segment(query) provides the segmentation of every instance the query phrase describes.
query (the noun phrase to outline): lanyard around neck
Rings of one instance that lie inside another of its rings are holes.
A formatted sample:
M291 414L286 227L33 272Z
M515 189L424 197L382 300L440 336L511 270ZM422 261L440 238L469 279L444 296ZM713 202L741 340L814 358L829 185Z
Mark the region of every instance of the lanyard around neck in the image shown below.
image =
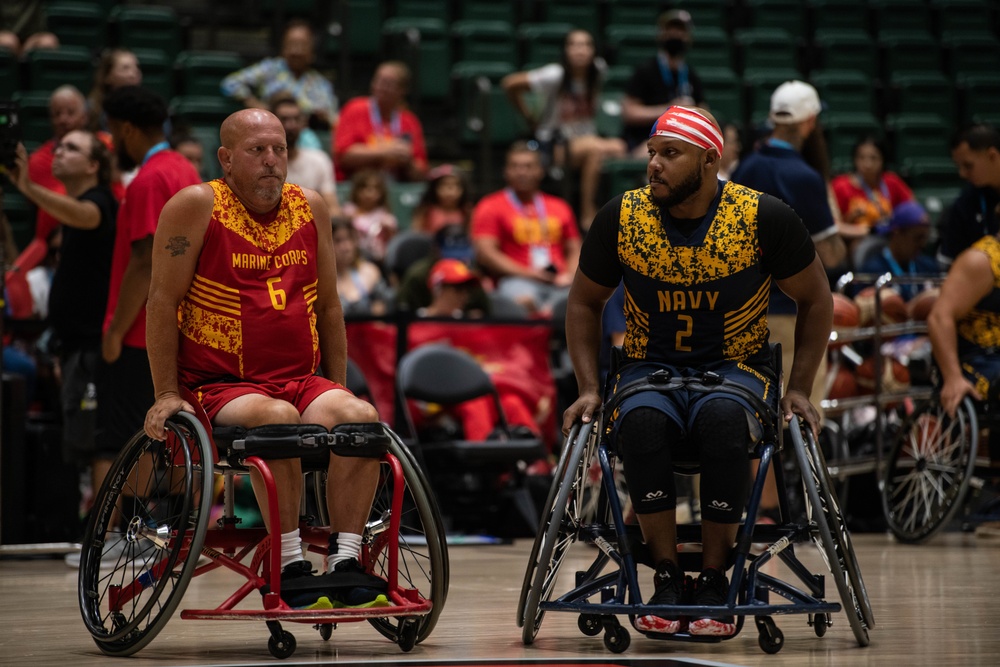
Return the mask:
M378 105L373 98L369 98L369 111L372 127L376 134L383 136L386 134L386 128ZM389 129L388 134L395 137L401 136L401 114L397 111L392 111L390 118Z

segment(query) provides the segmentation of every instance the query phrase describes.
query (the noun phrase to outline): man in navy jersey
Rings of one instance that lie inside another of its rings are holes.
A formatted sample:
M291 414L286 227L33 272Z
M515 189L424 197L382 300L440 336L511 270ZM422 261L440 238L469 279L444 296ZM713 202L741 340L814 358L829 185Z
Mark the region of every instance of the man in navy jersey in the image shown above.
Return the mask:
M581 396L564 414L564 431L578 419L588 423L603 401L597 373L602 309L620 281L624 281L626 328L623 350L626 359L615 380L616 389L660 369L682 376L712 371L749 388L767 402L780 391L769 359L767 310L772 280L797 304L796 355L788 373L788 388L778 408L786 421L796 412L818 433L819 416L809 401L809 391L826 347L832 320L832 302L827 278L806 227L789 207L776 198L717 178L723 141L717 121L701 109L673 106L655 122L647 142L649 186L617 196L600 211L584 243L567 310L568 341ZM608 426L611 439L618 444L633 505L656 566L652 605L680 604L682 574L677 565L674 460L699 461L702 470L703 566L692 601L696 605L724 605L728 586L725 572L747 496L750 474L747 450L761 430L749 405L729 394L677 392L642 392L619 402ZM736 631L732 616L719 618L690 618L687 631L696 635L728 635ZM681 630L681 619L647 615L637 618L636 627L645 632L675 633Z

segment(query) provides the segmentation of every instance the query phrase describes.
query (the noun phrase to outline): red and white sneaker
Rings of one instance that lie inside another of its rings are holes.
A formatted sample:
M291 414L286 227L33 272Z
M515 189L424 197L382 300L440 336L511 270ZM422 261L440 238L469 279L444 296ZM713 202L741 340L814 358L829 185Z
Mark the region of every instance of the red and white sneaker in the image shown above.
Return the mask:
M683 574L675 563L669 560L663 560L658 564L654 576L654 593L648 601L647 605L676 605L681 603L683 592ZM642 632L665 634L675 634L681 629L681 617L671 618L648 614L636 617L634 624L635 628Z
M720 606L725 605L729 586L729 582L723 573L711 568L703 571L696 581L692 604L696 606ZM729 636L735 633L736 627L733 615L710 618L693 618L688 625L688 632L693 635L712 636Z

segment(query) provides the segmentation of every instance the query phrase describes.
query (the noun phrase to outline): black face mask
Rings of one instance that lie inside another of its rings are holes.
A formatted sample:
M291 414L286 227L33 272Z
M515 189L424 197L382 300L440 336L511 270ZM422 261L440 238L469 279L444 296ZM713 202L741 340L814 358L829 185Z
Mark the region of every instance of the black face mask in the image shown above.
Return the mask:
M678 38L669 38L660 41L659 45L669 56L674 57L682 55L687 50L687 43L684 39Z

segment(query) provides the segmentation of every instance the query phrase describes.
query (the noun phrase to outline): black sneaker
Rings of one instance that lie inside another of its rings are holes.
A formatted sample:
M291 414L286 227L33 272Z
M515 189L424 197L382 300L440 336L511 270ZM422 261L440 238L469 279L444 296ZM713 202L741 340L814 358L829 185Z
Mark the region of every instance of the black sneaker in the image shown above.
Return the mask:
M715 569L710 568L703 571L696 581L693 598L693 606L723 606L727 604L727 596L729 588L729 582L724 574ZM707 618L693 618L689 624L689 631L691 635L731 636L735 631L735 624L733 615L719 617Z
M357 559L353 558L336 563L333 571L326 577L335 583L336 588L331 591L332 599L333 608L364 608L390 606L386 591L386 581L366 572Z
M655 591L649 600L647 605L677 605L682 603L683 589L683 574L675 563L669 560L662 560L657 567L654 576ZM681 623L680 615L665 616L648 614L636 618L635 623L636 629L642 632L669 634L674 634L680 629Z
M319 586L318 578L314 576L314 572L311 563L305 560L300 560L289 564L282 569L281 576L281 599L291 607L297 609L330 609L334 606L328 593ZM269 593L269 588L266 586L261 589L264 594Z

